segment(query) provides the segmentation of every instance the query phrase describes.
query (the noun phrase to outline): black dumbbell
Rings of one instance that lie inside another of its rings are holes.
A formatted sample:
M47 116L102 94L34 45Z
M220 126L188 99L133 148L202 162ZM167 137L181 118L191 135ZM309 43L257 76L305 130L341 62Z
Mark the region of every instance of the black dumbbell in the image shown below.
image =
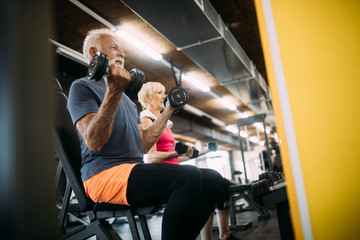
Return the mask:
M191 158L197 158L199 155L199 151L194 147L192 147L193 151L193 154Z
M168 92L167 99L171 105L171 106L180 108L181 107L185 105L188 102L189 96L187 92L184 88L178 86L173 88Z
M277 173L272 171L270 172L266 172L259 174L259 180L261 180L268 179L270 184L271 184L271 186L277 185L278 184L285 181L284 180L283 178L282 178L280 173Z
M108 64L109 60L108 56L100 51L94 55L94 56L90 62L89 66L88 67L88 78L93 80L98 81L106 74L109 72ZM129 74L130 72L131 81L128 86L125 90L125 93L129 95L137 95L137 94L140 90L145 80L144 72L138 69L134 68L135 69L130 70Z
M162 111L164 111L165 107L166 109L166 105L168 100L167 96L164 100L163 105L164 105L164 109L162 110L161 111L162 114ZM183 108L181 107L177 108L173 113L173 114L177 114L179 112L181 112L179 111Z
M208 141L208 150L211 151L217 151L218 147L217 143L215 142L210 141L209 143Z
M184 142L180 141L175 144L175 151L180 155L185 154L187 151L188 147ZM193 154L191 158L197 158L199 154L199 152L195 147L191 147L193 148Z
M276 179L273 175L273 174L268 172L264 172L260 174L259 175L259 180L269 179L268 180L270 181L271 185L272 186L276 184Z
M285 181L283 174L279 172L273 172L274 179L275 177L276 179L276 184L277 184L281 183Z
M176 143L175 146L175 151L180 155L185 154L187 151L188 147L184 142L180 141Z
M171 106L176 107L178 108L174 111L174 114L178 113L187 102L189 97L188 98L188 94L185 89L184 89L180 87L175 87L171 89L168 94L164 100L163 104L165 109L167 101L169 101Z
M261 196L269 192L270 191L269 187L271 186L271 181L268 179L261 179L263 180L259 180L259 181L252 184L251 185L251 189L255 197L256 196Z

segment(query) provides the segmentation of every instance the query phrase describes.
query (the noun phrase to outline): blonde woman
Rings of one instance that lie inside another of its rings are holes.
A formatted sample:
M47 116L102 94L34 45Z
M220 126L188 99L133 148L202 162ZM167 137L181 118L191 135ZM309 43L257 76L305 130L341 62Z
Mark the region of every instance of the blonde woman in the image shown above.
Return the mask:
M156 144L151 148L147 155L148 159L151 163L161 163L178 165L182 162L191 159L193 156L193 149L189 145L185 154L180 155L174 150L175 146L175 140L171 131L173 124L169 119L166 126L166 127ZM138 93L139 102L146 108L140 114L140 118L145 129L150 126L161 116L161 112L164 108L164 101L166 97L165 92L165 88L160 82L146 82ZM223 181L223 193L216 204L218 220L219 224L220 236L221 239L237 240L230 232L229 227L229 199L230 195L228 190L230 185L229 181L224 178ZM207 222L201 231L201 238L204 240L213 240L212 228L214 211L210 216ZM207 152L206 151L199 154L199 156Z

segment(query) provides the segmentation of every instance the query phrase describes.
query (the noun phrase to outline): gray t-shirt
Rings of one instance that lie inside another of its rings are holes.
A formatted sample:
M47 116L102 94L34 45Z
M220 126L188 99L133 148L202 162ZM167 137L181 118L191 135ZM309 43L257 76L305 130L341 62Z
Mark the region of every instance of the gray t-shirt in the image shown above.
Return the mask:
M82 152L82 165L81 170L82 182L102 171L123 163L143 163L143 154L142 143L140 138L138 126L141 122L137 112L136 106L125 93L123 93L115 117L113 130L109 140L99 152L93 152L88 148L80 135L79 136ZM106 87L104 79L96 82L85 77L73 82L70 89L69 94L67 107L70 113L74 126L79 119L90 113L97 113L102 102L106 91Z

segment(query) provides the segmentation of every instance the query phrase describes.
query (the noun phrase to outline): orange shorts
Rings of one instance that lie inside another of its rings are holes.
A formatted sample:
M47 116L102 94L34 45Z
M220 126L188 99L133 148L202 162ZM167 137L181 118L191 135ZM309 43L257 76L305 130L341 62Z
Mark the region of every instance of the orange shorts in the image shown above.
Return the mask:
M86 194L95 202L103 202L116 204L127 205L129 206L126 196L128 181L129 176L133 168L137 164L120 164L122 165L115 166L109 169L103 171L95 175L83 182Z

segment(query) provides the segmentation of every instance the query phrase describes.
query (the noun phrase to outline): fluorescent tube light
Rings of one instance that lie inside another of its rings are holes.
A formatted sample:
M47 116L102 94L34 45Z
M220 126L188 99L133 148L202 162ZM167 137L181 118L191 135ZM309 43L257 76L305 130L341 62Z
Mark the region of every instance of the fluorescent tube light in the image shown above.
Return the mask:
M228 131L236 134L237 132L238 134L238 129L234 127L231 126L227 126L226 129Z
M258 122L253 124L256 128L257 128L263 132L264 132L264 127L262 123ZM266 129L266 133L269 134L270 134L270 131L267 127Z
M248 136L248 134L242 131L240 131L240 136L243 138L247 138Z
M221 127L224 127L226 124L222 121L209 115L204 115L206 116L210 118L211 118L211 122Z
M193 77L187 74L184 74L183 77L184 80L188 81L196 87L203 91L204 92L209 92L210 90L210 88L204 84Z
M223 127L227 125L222 121L216 118L215 118L208 114L188 104L187 104L185 105L184 106L184 110L200 117L204 116L211 119L211 122L218 126Z
M160 60L162 59L162 55L156 52L150 48L140 41L135 37L126 31L122 29L118 29L116 32L119 36L137 48L146 54L151 57L155 60Z
M242 113L241 116L241 118L246 118L250 116L246 113Z
M257 137L253 136L252 135L249 139L249 141L253 142L254 143L258 143L259 141L259 139Z
M49 39L49 42L58 48L56 48L56 53L66 57L75 61L86 66L88 66L89 63L87 62L82 54L74 50L51 39Z
M236 111L237 107L231 103L226 100L222 98L221 97L220 102L229 109L234 111L235 109Z
M263 131L263 124L258 122L257 122L253 124L257 129L258 127L258 129Z
M184 110L200 117L204 116L204 112L203 112L200 110L188 104L186 104L185 106L184 104L183 110Z
M88 63L83 56L83 55L71 49L69 49L59 46L58 48L57 46L56 53L57 53L61 55L71 59L83 65L87 66L88 64Z

